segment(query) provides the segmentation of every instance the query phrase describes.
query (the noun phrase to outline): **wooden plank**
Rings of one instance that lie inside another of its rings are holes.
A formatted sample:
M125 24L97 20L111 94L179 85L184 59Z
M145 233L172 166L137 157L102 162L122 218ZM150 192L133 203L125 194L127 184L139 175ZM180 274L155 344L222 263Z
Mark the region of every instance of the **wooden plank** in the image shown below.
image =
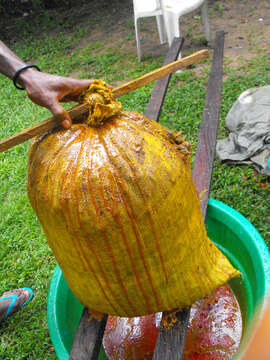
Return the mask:
M152 120L158 121L161 111L162 106L166 95L169 82L171 78L171 74L156 81L156 83L147 106L145 112L144 112L147 117ZM178 38L174 38L173 42L171 46L168 51L164 61L163 66L168 64L176 60L182 48L184 41L182 37Z
M99 354L108 315L104 315L103 319L99 321L93 318L89 321L89 313L87 308L84 308L76 334L74 340L70 354L69 360L94 360L98 359Z
M112 91L116 97L121 96L146 84L163 77L177 70L195 63L209 56L209 51L205 49L184 58L175 61L165 65L164 66L126 83L115 88ZM59 126L59 122L53 117L32 126L20 132L0 141L0 153L21 143L35 136L39 136L52 129ZM88 104L81 104L75 106L68 111L72 121L76 122L78 118L80 119L88 113Z
M73 346L71 352L71 354L75 353L77 348L80 347L85 348L88 353L87 357L82 358L82 360L96 360L98 357L98 352L94 354L97 357L93 357L93 347L89 348L88 345L89 339L89 335L92 339L93 336L99 339L97 332L100 330L94 326L90 331L92 332L90 335L83 329L88 328L88 316L86 315L88 312L86 308L85 308L81 318L79 326L75 337ZM165 65L169 62L174 61L177 57L181 49L183 42L182 38L177 38L173 43L168 52L168 54L165 59L163 65ZM154 87L158 86L159 90L164 93L164 97L165 96L168 84L170 77L166 75L166 78L169 78L168 81L163 81L164 77L161 81L158 85L159 79ZM160 109L163 103L163 99L158 101L157 101L155 96L151 97L150 101L154 102L159 109L156 109L158 114L160 113ZM79 358L71 357L70 356L70 360L79 360ZM100 350L101 343L96 346ZM102 332L101 337L102 339L103 334ZM104 332L105 325L103 330Z
M160 327L154 352L152 360L178 360L182 359L183 350L184 350L187 329L189 318L190 312L190 308L177 313L176 316L178 320L172 327L172 328L168 330Z
M193 170L193 178L197 192L202 197L201 206L204 218L205 220L212 176L213 165L215 156L217 133L219 125L219 118L222 84L222 69L224 45L224 32L219 30L216 34L213 57L206 98L205 105L203 112L198 141Z
M204 192L201 206L204 220L205 220L210 189L212 172L215 154L216 139L219 121L219 113L221 97L222 79L222 67L224 43L224 31L219 31L216 35L212 65L209 79L205 104L203 113L193 171L193 178L198 194ZM154 353L153 360L180 360L183 356L185 341L190 312L190 308L176 314L178 320L170 330L160 328Z

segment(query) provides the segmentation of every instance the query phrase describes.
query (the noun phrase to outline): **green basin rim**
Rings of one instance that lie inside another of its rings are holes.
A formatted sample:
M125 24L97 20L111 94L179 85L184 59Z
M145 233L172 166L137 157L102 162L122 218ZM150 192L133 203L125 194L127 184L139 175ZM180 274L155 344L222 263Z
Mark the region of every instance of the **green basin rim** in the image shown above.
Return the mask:
M262 268L263 273L259 285L264 300L266 299L268 290L270 286L270 253L262 237L252 224L243 216L235 210L221 202L213 199L209 199L207 217L215 219L228 227L230 231L235 233L239 236L239 232L245 234L245 239L251 239L243 244L250 254L259 254L260 268ZM52 277L49 290L47 306L47 317L50 336L57 355L60 360L66 360L70 357L63 340L67 336L71 337L68 333L68 328L61 328L61 323L58 312L65 308L66 304L65 294L63 294L66 290L64 278L60 267L57 265ZM106 359L105 355L101 355L98 359Z
M264 277L265 285L265 293L270 287L270 253L268 248L264 240L257 230L245 217L235 210L227 205L217 200L210 198L208 204L208 210L210 217L212 211L215 211L215 217L221 220L226 225L230 225L229 227L233 230L235 227L239 228L240 226L245 228L245 233L249 234L253 241L245 245L249 247L255 248L256 248L260 255L260 257L264 271L265 279Z

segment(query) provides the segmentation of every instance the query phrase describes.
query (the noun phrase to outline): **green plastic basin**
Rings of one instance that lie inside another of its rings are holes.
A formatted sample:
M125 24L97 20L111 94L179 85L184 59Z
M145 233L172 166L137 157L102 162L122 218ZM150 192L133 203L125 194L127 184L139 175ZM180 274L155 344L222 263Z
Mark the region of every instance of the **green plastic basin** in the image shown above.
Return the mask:
M242 278L232 280L229 284L237 297L241 308L244 328L242 342L243 344L248 332L252 325L253 316L258 305L262 303L266 297L270 282L270 255L267 247L264 241L252 224L240 214L226 205L210 198L206 223L208 235L225 255L226 255L234 266L243 274ZM49 330L53 345L59 360L68 360L69 354L82 311L83 307L70 290L65 280L59 267L57 266L51 280L48 299L47 314ZM100 350L99 360L106 359L103 349ZM235 355L234 359L239 359L239 353Z

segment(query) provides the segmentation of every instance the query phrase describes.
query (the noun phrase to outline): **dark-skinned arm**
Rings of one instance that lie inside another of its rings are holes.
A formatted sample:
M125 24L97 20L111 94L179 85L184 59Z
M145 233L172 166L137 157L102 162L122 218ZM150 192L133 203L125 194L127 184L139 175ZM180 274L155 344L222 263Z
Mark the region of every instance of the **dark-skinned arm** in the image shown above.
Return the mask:
M77 101L78 95L90 85L93 80L89 79L77 79L59 76L38 71L34 68L29 68L22 71L16 81L26 90L28 96L33 102L50 110L53 116L57 118L64 128L69 128L71 124L71 120L68 112L58 103L61 102ZM4 43L0 41L0 72L12 80L16 71L26 65L20 58L7 47Z

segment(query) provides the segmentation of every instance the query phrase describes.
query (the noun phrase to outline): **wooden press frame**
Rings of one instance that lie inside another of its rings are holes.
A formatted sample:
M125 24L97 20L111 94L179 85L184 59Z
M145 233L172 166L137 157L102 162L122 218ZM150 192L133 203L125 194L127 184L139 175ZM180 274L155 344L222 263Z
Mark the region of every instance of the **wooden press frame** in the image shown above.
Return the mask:
M198 142L192 174L198 195L203 191L204 195L201 201L201 207L204 221L206 217L214 159L219 119L222 83L222 72L224 41L224 32L220 31L216 33L213 56L207 91L198 140ZM89 319L88 309L86 307L83 311L70 354L69 360L97 360L101 346L108 315L104 315L103 320ZM190 312L190 307L176 314L178 321L168 330L160 327L154 353L153 360L181 360L183 355L186 335ZM145 112L146 116L153 120L158 121L163 103L167 90L171 75L158 79L153 90ZM175 38L165 58L164 65L176 60L177 59L183 45L183 38Z

